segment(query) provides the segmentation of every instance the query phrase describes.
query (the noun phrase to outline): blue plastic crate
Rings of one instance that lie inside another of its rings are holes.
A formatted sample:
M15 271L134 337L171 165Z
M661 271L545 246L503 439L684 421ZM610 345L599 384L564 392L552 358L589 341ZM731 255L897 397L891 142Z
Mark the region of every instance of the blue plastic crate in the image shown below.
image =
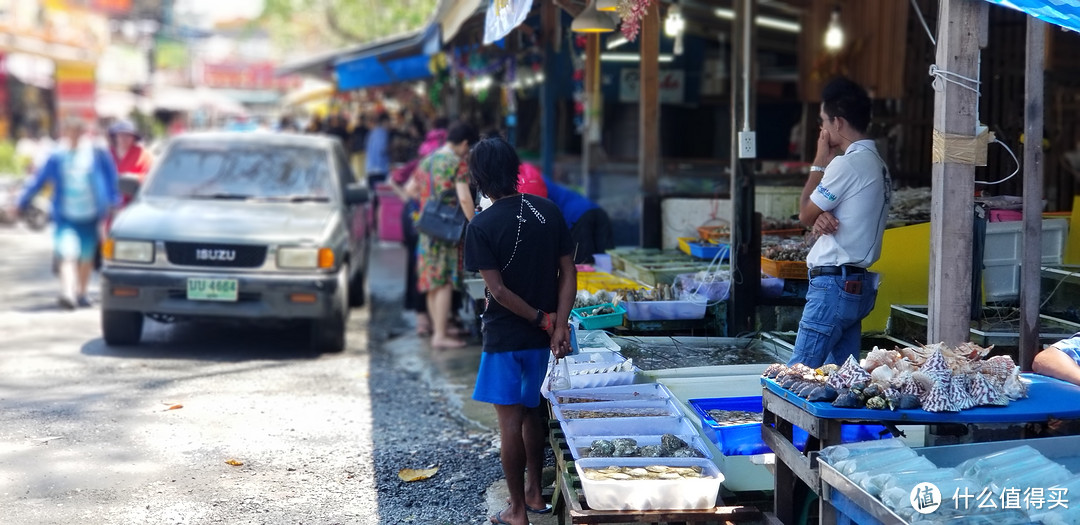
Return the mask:
M748 396L746 397L690 399L689 403L699 416L705 435L717 445L725 456L750 455L772 452L762 440L760 423L721 426L708 415L708 411L716 409L727 410L739 410L753 412L763 412L762 396ZM841 442L848 443L880 439L891 437L884 427L879 425L842 425ZM799 450L803 450L808 438L808 432L794 426L793 435L793 442Z
M589 330L594 330L613 327L621 325L626 312L625 308L621 305L616 306L611 303L604 303L604 304L573 309L572 314L578 321L582 329ZM608 306L613 307L614 312L610 314L595 315L583 316L582 313L590 311L603 306Z
M694 242L687 242L690 249L690 255L699 258L713 260L719 253L721 262L729 259L730 251L728 244L718 244Z

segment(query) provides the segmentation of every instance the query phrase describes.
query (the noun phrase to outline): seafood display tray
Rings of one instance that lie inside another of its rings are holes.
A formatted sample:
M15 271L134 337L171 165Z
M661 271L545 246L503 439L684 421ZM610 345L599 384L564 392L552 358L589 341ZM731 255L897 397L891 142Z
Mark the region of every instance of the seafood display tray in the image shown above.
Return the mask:
M619 352L621 348L607 333L601 330L593 331L573 328L574 332L572 342L575 348L575 353L587 353L601 351Z
M696 427L685 417L639 417L596 419L580 419L560 421L559 423L567 439L580 436L612 436L637 435L660 435L664 434L683 435L692 435L697 433Z
M594 388L561 390L552 392L550 397L553 405L565 405L570 406L582 403L559 403L559 398L569 397L596 398L593 402L639 400L666 400L674 398L671 393L664 385L658 383L635 384Z
M702 458L584 458L574 462L589 507L598 510L664 510L707 509L715 507L723 475L711 460ZM693 479L665 480L591 480L584 476L583 468L601 468L612 466L644 467L659 464L676 467L701 467L704 477Z
M958 412L928 412L922 409L900 410L887 410L837 408L826 402L810 402L783 388L773 380L762 377L761 382L764 387L813 416L830 419L884 421L915 423L1007 423L1041 421L1049 418L1064 419L1080 419L1080 386L1036 374L1024 373L1020 376L1029 381L1028 398L1009 402L1009 406L979 407Z
M551 408L554 418L560 421L589 419L602 420L607 420L619 418L638 418L651 419L665 417L677 417L683 414L671 399L632 399L630 400L608 401L566 404L553 404ZM570 417L577 415L577 411L609 412L615 414L626 414L607 417ZM646 415L646 413L656 415Z
M671 301L626 301L627 319L631 321L684 320L695 320L704 319L708 303L704 297L697 297L689 300Z
M764 442L761 431L761 423L750 423L722 426L707 413L712 409L734 410L761 413L763 409L761 396L748 396L744 397L691 399L687 401L698 415L705 435L720 449L725 456L752 455L772 452ZM885 432L885 427L878 425L843 425L841 431L842 442L847 443L880 439L892 436ZM804 450L808 436L807 432L796 426L793 429L793 441L798 450Z
M622 305L615 305L611 303L604 303L599 305L583 307L572 310L572 315L578 322L583 329L592 330L615 327L621 325L626 311ZM611 307L614 313L594 315L587 315L592 310L604 307Z
M610 436L580 436L567 438L567 445L574 459L574 460L587 459L581 456L581 450L590 447L594 441L599 439L610 440L621 438L630 438L635 440L639 446L657 445L661 443L662 434L644 434L642 435ZM699 452L704 458L711 459L712 455L709 449L697 434L681 435L677 436ZM603 459L609 459L618 460L623 458L612 457Z

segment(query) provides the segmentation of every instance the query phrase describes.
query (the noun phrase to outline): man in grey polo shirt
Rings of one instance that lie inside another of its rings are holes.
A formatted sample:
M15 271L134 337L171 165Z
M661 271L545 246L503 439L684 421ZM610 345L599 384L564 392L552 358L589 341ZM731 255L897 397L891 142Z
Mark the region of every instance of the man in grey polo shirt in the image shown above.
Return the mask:
M873 308L877 294L878 276L866 269L880 257L882 236L887 219L891 188L888 171L873 142L866 134L870 119L871 103L866 91L859 85L846 78L836 78L824 87L820 110L821 130L819 134L816 157L800 199L800 221L819 237L807 258L810 277L807 299L790 364L799 363L815 368L828 363L841 363L850 355L859 356L861 333L861 322Z

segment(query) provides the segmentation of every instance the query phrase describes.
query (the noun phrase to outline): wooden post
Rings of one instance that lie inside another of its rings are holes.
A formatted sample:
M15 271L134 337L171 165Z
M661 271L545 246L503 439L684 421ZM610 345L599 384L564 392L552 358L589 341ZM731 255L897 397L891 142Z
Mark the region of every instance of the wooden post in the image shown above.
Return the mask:
M659 94L659 44L660 22L658 2L652 2L641 22L640 39L640 105L639 128L639 178L641 189L641 220L640 233L641 247L658 248L662 245L660 202L658 182L661 164L659 117L660 113Z
M553 2L541 2L541 32L543 44L543 68L545 81L540 85L540 121L541 133L540 142L542 175L554 179L554 159L556 150L558 105L557 104L554 79L556 78L555 57L554 47L561 35L559 26L561 19L561 13Z
M932 175L930 262L927 343L942 342L953 345L969 340L971 303L974 188L975 164L953 162L947 158L933 158ZM937 43L936 65L945 71L970 78L978 78L980 32L983 27L981 21L986 15L986 3L979 0L941 0L939 11L940 28ZM954 82L940 82L941 88L934 93L934 132L953 136L974 137L977 120L977 93Z
M594 191L595 179L592 174L597 162L597 156L595 150L595 137L600 125L599 116L600 97L599 92L600 81L599 77L600 71L600 35L596 33L588 33L586 37L584 76L583 80L585 91L584 109L585 113L585 127L582 133L582 164L583 184L586 196L590 198L595 198Z
M1022 371L1030 371L1035 354L1041 349L1039 337L1039 320L1041 296L1041 258L1043 175L1043 154L1042 150L1044 115L1044 72L1046 28L1045 22L1028 15L1027 20L1024 134L1025 138L1023 154L1023 227L1020 289L1020 313L1021 317L1019 357Z

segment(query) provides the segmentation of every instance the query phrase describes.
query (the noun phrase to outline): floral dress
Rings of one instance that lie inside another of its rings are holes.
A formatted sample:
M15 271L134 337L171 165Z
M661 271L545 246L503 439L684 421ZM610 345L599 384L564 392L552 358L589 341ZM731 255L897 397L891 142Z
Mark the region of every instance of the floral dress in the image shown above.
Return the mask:
M419 233L417 261L418 275L417 288L421 293L445 285L457 286L459 280L459 242L448 243L433 239L425 234ZM468 172L465 163L450 149L449 145L444 145L421 161L413 175L421 187L420 209L423 209L429 198L436 197L446 190L453 190L457 182L468 183Z

